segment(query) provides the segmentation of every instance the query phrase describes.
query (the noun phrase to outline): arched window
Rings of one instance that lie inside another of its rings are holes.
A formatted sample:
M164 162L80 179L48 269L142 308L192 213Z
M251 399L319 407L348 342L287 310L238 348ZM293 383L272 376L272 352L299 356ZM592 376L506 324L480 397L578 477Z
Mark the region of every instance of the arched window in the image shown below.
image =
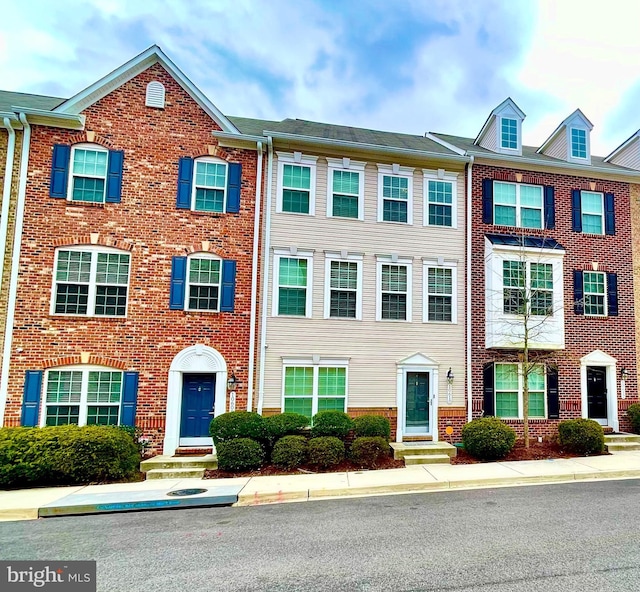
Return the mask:
M163 109L165 105L165 88L163 84L157 81L152 81L147 85L146 92L146 100L145 102L146 106Z

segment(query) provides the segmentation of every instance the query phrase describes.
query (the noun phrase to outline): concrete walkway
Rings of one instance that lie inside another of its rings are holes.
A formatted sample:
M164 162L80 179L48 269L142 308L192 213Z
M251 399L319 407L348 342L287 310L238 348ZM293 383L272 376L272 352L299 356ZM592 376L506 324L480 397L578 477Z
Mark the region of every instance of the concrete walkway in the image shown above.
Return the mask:
M0 491L0 521L33 519L49 516L188 507L229 505L244 506L345 497L494 487L606 479L640 478L640 451L602 456L532 461L499 462L462 465L417 465L400 469L237 478L207 480L201 479L151 480L133 483L31 489L25 490Z

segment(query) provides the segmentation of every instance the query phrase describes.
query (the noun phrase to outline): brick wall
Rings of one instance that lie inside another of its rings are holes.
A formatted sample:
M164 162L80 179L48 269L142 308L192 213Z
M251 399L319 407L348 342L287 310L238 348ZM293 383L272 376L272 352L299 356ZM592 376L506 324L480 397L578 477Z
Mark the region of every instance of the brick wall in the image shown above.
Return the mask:
M30 157L19 284L6 417L8 423L19 417L25 370L44 369L46 360L60 359L86 352L119 361L124 369L140 372L137 421L157 447L162 442L169 366L180 350L198 343L218 349L238 379L236 409L246 408L253 235L257 157L255 151L218 148L211 132L220 129L159 64L154 65L84 111L86 119L85 133L34 125ZM61 245L93 243L118 246L132 253L127 318L69 318L50 315L54 248ZM87 141L87 132L95 133L95 142L110 148L124 150L124 168L121 204L88 205L48 197L53 144ZM209 252L237 262L235 312L202 313L168 309L172 257L201 249L203 241L209 241ZM240 214L212 214L176 209L176 194L179 157L207 156L210 145L221 159L243 163ZM146 85L152 80L158 80L166 87L166 107L162 110L145 107Z

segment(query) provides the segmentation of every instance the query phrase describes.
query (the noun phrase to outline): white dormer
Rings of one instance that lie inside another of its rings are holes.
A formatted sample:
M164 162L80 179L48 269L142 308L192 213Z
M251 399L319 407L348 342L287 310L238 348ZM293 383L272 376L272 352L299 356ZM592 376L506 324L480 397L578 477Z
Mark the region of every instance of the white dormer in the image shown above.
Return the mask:
M591 164L590 143L590 133L594 126L578 108L573 113L566 118L543 144L537 151L538 153L579 164Z
M604 159L605 162L637 170L640 170L640 130L639 130L626 140Z
M522 155L522 122L526 116L511 98L507 98L492 111L473 144L498 153L516 155Z

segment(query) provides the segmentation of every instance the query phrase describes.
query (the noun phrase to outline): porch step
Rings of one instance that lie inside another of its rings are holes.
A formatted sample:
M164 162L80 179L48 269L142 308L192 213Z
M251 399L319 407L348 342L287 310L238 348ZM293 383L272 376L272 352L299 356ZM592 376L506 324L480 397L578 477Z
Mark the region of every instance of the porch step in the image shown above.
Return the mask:
M404 442L419 442L432 441L432 436L413 436L403 435L402 440Z
M175 456L179 457L186 456L191 456L189 457L198 456L204 456L213 453L213 449L210 445L209 447L196 448L190 447L178 447L175 452Z
M186 456L180 457L165 455L160 455L141 462L140 467L141 472L147 473L153 470L170 470L203 469L217 469L217 458L215 454L209 454L198 457L194 456Z
M605 445L609 453L614 453L630 451L636 451L640 450L640 436L632 434L620 433L622 434L605 434Z
M179 469L169 468L164 469L155 469L149 470L146 474L146 479L194 479L203 478L206 468L183 468Z
M410 465L435 464L450 464L450 456L447 454L429 454L425 455L411 455L404 457L405 465L409 466Z

